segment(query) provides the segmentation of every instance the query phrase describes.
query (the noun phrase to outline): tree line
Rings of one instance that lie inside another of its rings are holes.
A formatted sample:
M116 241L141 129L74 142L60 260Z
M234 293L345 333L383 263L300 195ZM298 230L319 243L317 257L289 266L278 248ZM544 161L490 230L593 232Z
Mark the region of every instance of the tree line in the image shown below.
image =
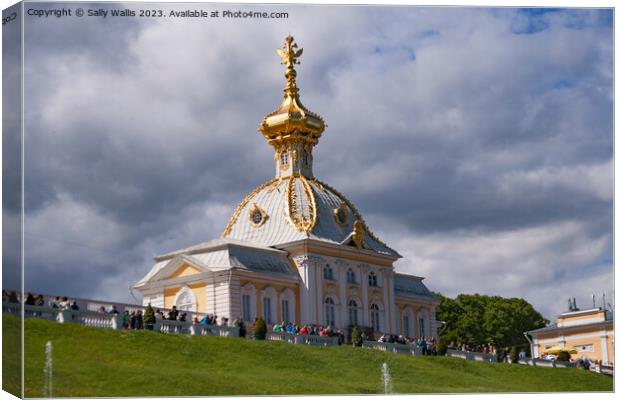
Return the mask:
M524 336L524 332L546 326L549 322L529 303L521 298L506 298L495 296L460 294L455 298L449 298L439 293L434 294L441 301L436 311L436 319L447 323L441 333L440 338L441 347L446 346L452 342L456 345L463 343L472 346L482 346L490 343L499 349L505 349L513 347L520 347L529 352L529 344Z

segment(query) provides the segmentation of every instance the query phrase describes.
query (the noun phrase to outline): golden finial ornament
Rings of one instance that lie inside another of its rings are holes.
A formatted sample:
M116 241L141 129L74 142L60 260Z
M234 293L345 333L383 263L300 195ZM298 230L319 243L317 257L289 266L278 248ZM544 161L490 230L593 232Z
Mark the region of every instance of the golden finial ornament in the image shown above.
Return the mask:
M294 38L290 34L285 38L285 42L282 48L276 49L282 60L281 64L286 65L286 69L285 76L287 80L287 84L285 90L285 94L295 95L298 93L298 89L296 85L296 72L294 68L294 64L300 64L299 59L303 52L303 47L296 50L299 46L294 42Z
M263 119L259 129L269 144L273 146L276 152L276 174L280 177L299 175L312 178L312 152L326 126L321 116L307 109L301 102L296 80L297 74L294 66L299 64L303 49L299 48L293 37L289 34L285 39L283 46L276 50L281 59L281 64L286 66L285 74L286 84L284 91L284 99L278 108ZM296 153L297 157L290 157Z
M359 219L357 219L354 223L353 228L353 232L352 239L355 244L357 248L361 249L363 246L365 236L366 232L365 231L363 222Z

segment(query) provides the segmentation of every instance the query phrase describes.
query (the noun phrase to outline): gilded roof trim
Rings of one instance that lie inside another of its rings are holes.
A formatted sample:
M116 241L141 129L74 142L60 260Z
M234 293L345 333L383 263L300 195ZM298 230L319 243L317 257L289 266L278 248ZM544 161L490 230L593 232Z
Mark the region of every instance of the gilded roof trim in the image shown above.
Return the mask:
M314 182L323 187L326 188L338 196L341 200L345 202L353 212L357 220L361 221L363 228L367 235L378 243L392 251L398 254L398 253L384 242L377 237L368 227L368 226L355 206L343 195L339 191L325 183L314 178Z
M317 221L317 217L316 202L312 188L306 179L302 174L289 179L286 190L287 204L288 218L298 231L307 233L312 231ZM294 187L297 178L302 184L305 194L309 201L308 208L309 217L307 219L303 214L303 210L297 201L296 191Z
M226 238L230 233L230 232L237 221L239 216L241 212L250 200L258 193L263 189L277 181L279 182L279 178L275 178L266 182L259 186L246 197L239 205L231 217L228 223L221 236L221 238Z

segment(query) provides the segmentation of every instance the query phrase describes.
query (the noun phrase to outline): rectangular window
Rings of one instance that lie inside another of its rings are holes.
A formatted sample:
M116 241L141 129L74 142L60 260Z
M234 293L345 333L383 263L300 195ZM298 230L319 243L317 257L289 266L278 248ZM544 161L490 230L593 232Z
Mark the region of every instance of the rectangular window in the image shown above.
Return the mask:
M251 321L252 319L251 311L250 296L248 295L243 295L242 298L243 318L246 321Z
M263 316L266 323L271 324L273 323L272 316L271 302L271 298L264 298L263 301Z
M410 335L409 326L409 318L408 316L404 316L403 319L403 332L405 336L409 336Z
M424 318L420 318L419 321L420 336L425 336L425 331L426 333L425 326L425 322Z
M289 300L282 300L282 320L285 322L292 322L290 321L289 304Z
M593 345L591 344L586 344L582 345L577 345L573 348L579 352L592 352L593 350Z

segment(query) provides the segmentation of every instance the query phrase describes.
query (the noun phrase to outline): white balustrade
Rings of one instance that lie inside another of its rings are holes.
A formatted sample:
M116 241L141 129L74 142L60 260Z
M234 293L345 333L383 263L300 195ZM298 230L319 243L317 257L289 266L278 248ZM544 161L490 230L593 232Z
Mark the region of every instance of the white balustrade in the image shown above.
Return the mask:
M304 335L294 334L286 332L268 332L266 335L266 340L281 341L294 344L301 344L319 346L338 346L338 337L328 337L316 335Z
M196 324L191 324L189 330L190 334L201 335L215 336L226 337L239 337L239 328L235 327L224 326L218 325Z
M421 355L422 350L413 344L389 343L385 342L371 341L363 341L362 347L375 349L381 351L397 353L404 354L417 355Z
M447 349L446 356L460 358L468 360L480 361L489 362L497 362L497 356L493 354L465 351L451 349Z

